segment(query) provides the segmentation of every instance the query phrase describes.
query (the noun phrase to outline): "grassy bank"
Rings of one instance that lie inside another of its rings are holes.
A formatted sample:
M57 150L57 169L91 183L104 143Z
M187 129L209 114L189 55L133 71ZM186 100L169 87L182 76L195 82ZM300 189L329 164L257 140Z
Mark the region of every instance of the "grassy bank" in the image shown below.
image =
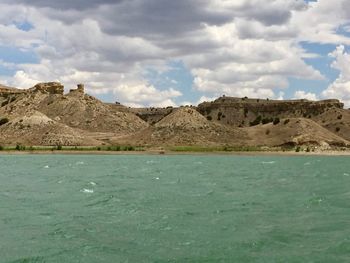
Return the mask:
M269 151L265 148L260 147L244 146L211 146L213 147L207 146L175 146L173 147L169 147L168 149L169 151L178 152L252 152ZM276 149L273 150L276 151Z
M90 151L94 151L92 152L99 151L145 151L144 147L140 146L128 146L130 145L122 146L59 146L61 145L55 146L31 146L18 145L14 146L0 146L0 151L38 151L42 152L46 151L50 152L51 151L83 151L81 152Z

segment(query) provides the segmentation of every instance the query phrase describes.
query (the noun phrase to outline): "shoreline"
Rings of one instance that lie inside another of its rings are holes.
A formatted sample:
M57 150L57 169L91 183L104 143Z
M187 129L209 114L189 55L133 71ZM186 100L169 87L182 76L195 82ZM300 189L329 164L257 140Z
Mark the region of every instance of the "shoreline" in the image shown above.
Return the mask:
M306 152L284 151L177 151L159 150L129 151L125 151L83 150L23 150L19 151L15 150L4 150L0 152L0 156L3 155L161 155L169 156L180 155L201 155L205 156L212 155L218 156L222 155L227 156L350 156L350 151L334 151Z

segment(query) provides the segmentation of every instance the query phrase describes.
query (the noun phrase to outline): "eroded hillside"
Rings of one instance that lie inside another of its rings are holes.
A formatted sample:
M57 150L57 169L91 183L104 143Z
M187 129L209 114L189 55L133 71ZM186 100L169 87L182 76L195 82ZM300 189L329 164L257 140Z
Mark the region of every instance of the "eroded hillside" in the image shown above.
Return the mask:
M64 87L59 83L51 82L38 84L28 90L23 90L0 86L0 145L13 145L17 144L34 145L135 145L161 146L190 145L213 146L242 146L295 147L299 145L306 145L319 146L324 148L335 147L348 147L350 138L350 111L343 109L343 104L337 100L313 101L302 100L284 101L223 97L211 102L202 103L196 107L164 108L129 108L119 104L111 104L105 103L85 93L84 85L79 84L77 89L73 89L65 94Z

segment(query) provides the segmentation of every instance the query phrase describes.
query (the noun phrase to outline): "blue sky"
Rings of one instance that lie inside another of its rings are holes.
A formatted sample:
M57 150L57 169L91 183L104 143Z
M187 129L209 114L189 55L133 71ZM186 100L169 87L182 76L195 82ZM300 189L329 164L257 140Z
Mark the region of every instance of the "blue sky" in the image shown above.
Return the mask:
M0 7L4 11L0 15L0 83L21 88L28 88L40 81L60 81L69 89L81 82L85 83L89 93L105 101L118 101L131 106L160 106L188 104L196 104L202 100L224 95L233 96L264 97L291 99L295 98L322 99L335 97L350 105L350 73L345 66L350 58L348 54L350 41L350 0L341 0L331 3L325 0L312 1L294 0L242 0L231 2L208 0L204 1L196 0L191 1L179 0L175 2L154 0L145 5L143 1L110 0L68 1L14 1L4 0Z

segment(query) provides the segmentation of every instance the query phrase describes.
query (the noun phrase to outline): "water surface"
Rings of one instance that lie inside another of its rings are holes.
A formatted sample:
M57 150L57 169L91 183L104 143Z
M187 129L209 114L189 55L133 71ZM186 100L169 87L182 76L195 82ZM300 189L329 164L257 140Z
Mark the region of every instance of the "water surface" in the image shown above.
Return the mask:
M217 262L350 262L350 157L287 157L265 156L152 156L36 155L14 156L0 155L0 262Z

